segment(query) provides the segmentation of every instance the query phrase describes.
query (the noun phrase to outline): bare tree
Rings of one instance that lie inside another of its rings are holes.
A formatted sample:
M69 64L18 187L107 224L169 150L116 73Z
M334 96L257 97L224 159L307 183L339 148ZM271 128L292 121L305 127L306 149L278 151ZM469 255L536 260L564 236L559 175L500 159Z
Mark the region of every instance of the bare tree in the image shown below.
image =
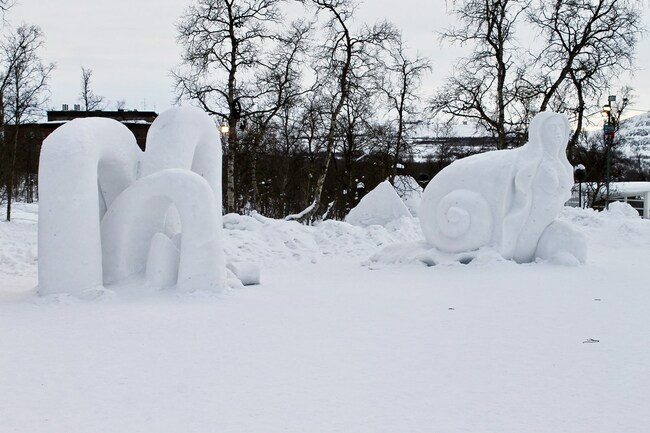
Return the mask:
M2 44L3 69L0 84L0 121L3 134L3 181L7 197L7 209L6 216L7 220L11 220L11 208L15 183L15 173L20 137L21 125L30 120L41 110L47 97L47 82L51 73L54 68L54 64L43 64L39 52L45 42L41 29L36 26L23 25L17 28ZM6 130L7 123L13 125L13 136L10 142L6 141L9 137Z
M252 129L247 145L249 149L251 169L250 204L255 210L257 198L259 194L257 179L257 163L261 150L261 146L272 122L279 116L281 111L296 104L303 95L311 90L301 87L303 64L308 46L308 39L311 29L311 25L302 21L297 21L290 24L286 34L278 35L278 44L269 54L266 67L257 71L253 92L259 95L249 110L249 116Z
M91 78L93 73L92 69L86 68L82 66L81 68L82 74L80 98L83 105L84 111L88 111L99 110L103 109L104 105L104 97L98 95L92 90L91 85Z
M522 110L516 107L521 100L518 83L525 65L517 62L518 52L514 30L521 15L529 4L529 0L463 0L454 11L460 22L459 26L443 32L441 38L460 45L471 45L472 51L469 57L462 59L452 75L434 98L431 105L435 113L441 112L453 116L476 120L493 132L497 140L497 149L506 148L511 130L520 128L522 121Z
M266 43L272 43L278 36L270 26L279 22L281 18L279 6L282 0L195 0L186 11L177 27L179 41L183 48L181 68L173 72L178 100L186 98L196 101L205 111L225 120L229 126L228 141L225 147L226 167L226 209L231 212L236 209L235 196L235 154L239 146L238 128L251 116L250 106L262 95L250 80L256 70L266 67Z
M353 0L299 0L304 4L313 6L318 14L325 14L324 30L327 38L317 54L315 73L318 81L325 83L321 92L329 97L328 119L325 128L326 132L325 143L325 156L314 187L312 203L303 211L290 217L305 221L311 219L320 209L323 190L331 161L334 155L337 138L338 123L343 109L357 85L361 86L361 80L379 66L379 53L388 42L396 38L397 33L393 26L387 22L381 22L371 26L364 25L358 32L351 27L356 6Z
M4 14L15 4L15 1L13 0L0 0L0 12L3 16L4 18Z
M602 89L606 89L611 78L620 70L629 69L632 65L636 44L643 29L641 19L641 2L634 0L558 0L552 3L541 1L527 13L529 20L538 27L541 35L545 40L544 47L537 56L537 68L540 72L539 76L540 88L544 89L539 107L540 112L549 108L575 112L576 128L569 145L570 150L577 143L583 126L585 109L589 108L589 100L594 101L601 95Z
M431 66L429 60L419 55L412 59L407 53L404 42L400 35L389 52L389 58L384 67L387 73L381 74L378 88L387 98L387 107L395 116L396 130L395 145L391 152L392 166L396 167L403 157L406 149L405 137L409 128L422 119L418 117L420 113L418 105L420 98L417 92L423 75L431 70Z
M611 107L611 120L615 135L610 138L604 136L602 131L582 131L573 152L575 163L583 164L586 168L586 180L585 189L586 203L592 207L606 206L605 200L609 186L608 181L618 181L625 180L630 173L634 174L635 161L633 157L624 151L625 138L620 136L619 132L622 117L629 105L633 103L634 96L632 88L625 86L620 91L620 96Z

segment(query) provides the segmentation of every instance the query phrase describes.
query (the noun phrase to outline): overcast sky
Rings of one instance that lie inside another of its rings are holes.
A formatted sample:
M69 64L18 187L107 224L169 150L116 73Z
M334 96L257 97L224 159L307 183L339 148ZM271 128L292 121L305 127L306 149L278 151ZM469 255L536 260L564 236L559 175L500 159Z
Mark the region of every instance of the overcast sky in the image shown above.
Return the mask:
M50 103L51 108L60 108L64 102L71 106L79 101L81 66L93 69L92 89L110 101L109 108L114 109L116 100L125 99L127 109L152 110L161 111L173 105L173 90L169 72L179 61L179 49L175 40L175 25L190 0L65 0L61 1L41 0L19 0L4 19L13 25L24 23L40 25L46 37L46 47L42 54L46 60L57 64L50 83L51 94ZM359 20L370 22L385 18L396 24L403 32L409 46L432 59L433 72L426 79L425 92L430 94L451 72L458 49L441 46L435 33L452 24L454 19L447 15L449 0L366 0L358 11ZM637 53L639 71L631 78L624 78L624 84L631 84L639 96L634 108L650 111L650 38L646 37L639 46Z

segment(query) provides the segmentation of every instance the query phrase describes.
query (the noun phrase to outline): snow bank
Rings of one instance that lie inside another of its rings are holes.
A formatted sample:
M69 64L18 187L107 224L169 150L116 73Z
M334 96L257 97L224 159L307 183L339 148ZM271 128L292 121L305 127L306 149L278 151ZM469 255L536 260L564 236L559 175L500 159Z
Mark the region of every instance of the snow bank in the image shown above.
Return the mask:
M504 257L521 263L533 261L538 242L547 226L554 220L569 197L573 180L572 168L566 157L566 148L570 127L565 116L550 112L541 112L531 122L529 133L530 141L519 149L489 152L468 157L454 162L435 176L424 191L419 214L423 232L429 244L446 253L459 253L477 250L482 247L493 246Z
M410 218L411 214L406 206L389 181L385 180L362 198L358 204L352 209L346 217L345 221L350 224L362 227L366 227L372 225L379 225L384 226L393 221L403 218Z
M230 214L224 216L225 249L228 262L249 262L265 267L273 267L283 262L290 263L317 263L332 256L357 261L365 260L380 248L394 243L421 239L422 235L417 221L411 218L405 218L389 223L385 226L374 225L366 227L355 226L341 221L327 220L312 226L303 225L294 221L274 220L254 213L250 216Z
M116 120L91 118L74 120L57 129L45 140L40 158L39 187L41 214L39 221L39 291L43 294L68 293L79 295L86 291L140 276L146 277L149 284L166 286L173 282L182 290L224 289L226 278L221 213L221 147L217 128L207 114L195 108L181 107L161 114L153 123L148 136L146 153L142 154L129 130ZM166 248L166 253L157 252L157 248ZM170 244L159 233L169 238ZM179 249L176 256L172 247ZM176 274L178 280L170 281Z

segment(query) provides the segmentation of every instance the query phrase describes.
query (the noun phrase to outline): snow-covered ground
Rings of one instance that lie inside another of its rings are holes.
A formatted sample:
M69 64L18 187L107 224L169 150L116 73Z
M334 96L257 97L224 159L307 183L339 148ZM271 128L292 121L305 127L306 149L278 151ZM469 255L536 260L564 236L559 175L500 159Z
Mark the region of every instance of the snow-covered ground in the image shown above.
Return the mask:
M214 293L105 293L92 301L63 296L36 297L36 237L37 205L18 205L12 223L0 222L0 432L106 432L333 433L479 432L508 433L648 432L650 428L650 291L647 266L650 261L650 221L629 217L620 208L604 213L566 208L561 218L573 222L588 237L589 255L585 266L567 267L542 262L522 265L488 256L467 264L451 263L428 267L415 259L395 264L381 260L383 247L416 243L423 238L416 221L407 218L389 225L363 228L332 220L313 227L256 216L224 216L227 258L260 264L263 284Z

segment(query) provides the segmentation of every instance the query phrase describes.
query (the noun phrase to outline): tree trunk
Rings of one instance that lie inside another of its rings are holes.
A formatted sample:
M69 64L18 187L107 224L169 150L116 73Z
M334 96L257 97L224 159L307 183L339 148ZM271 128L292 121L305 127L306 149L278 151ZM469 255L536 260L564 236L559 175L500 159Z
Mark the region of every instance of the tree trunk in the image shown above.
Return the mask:
M253 148L251 158L251 191L250 204L252 209L260 211L258 208L258 202L259 192L257 176L257 150Z
M17 158L18 138L19 125L17 122L15 125L13 145L11 158L11 162L8 175L7 195L7 199L6 220L9 221L11 220L11 214L13 197L14 183L16 162Z
M227 183L226 192L226 212L228 213L235 212L235 199L234 176L234 148L229 142L227 147L226 162L226 185Z
M331 150L329 148L325 160L321 168L321 172L317 180L314 193L314 197L311 210L303 215L299 222L305 222L309 220L316 213L320 207L321 203L322 194L324 187L324 185L329 169L330 162L333 156L333 145Z

